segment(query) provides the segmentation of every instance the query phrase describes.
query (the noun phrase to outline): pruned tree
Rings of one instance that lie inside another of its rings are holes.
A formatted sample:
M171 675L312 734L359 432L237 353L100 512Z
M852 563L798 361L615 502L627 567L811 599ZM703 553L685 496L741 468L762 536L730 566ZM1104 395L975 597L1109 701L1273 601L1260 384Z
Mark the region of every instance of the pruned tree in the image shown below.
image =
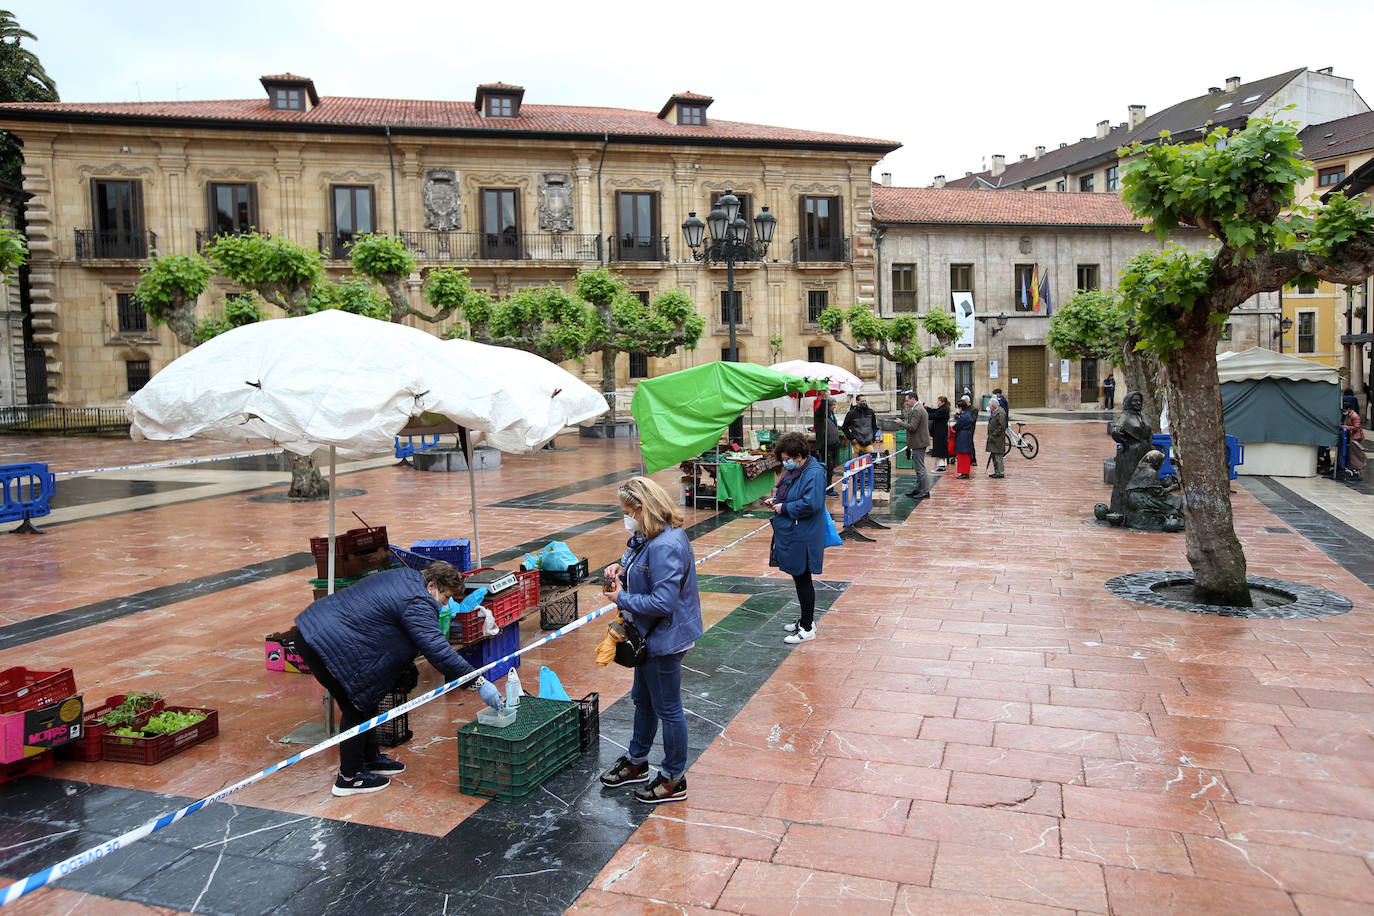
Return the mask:
M206 249L206 256L219 273L243 289L255 292L265 301L280 308L292 317L310 313L313 292L324 277L323 267L319 253L283 237L266 237L256 232L217 236Z
M1358 284L1374 272L1374 216L1366 205L1335 194L1327 205L1311 210L1295 206L1296 187L1313 169L1299 158L1301 145L1294 125L1253 118L1242 131L1212 130L1204 142L1181 145L1134 146L1121 153L1137 157L1123 169L1123 200L1162 241L1180 225L1199 228L1220 242L1217 251L1195 253L1178 248L1136 257L1119 282L1123 304L1141 332L1141 347L1153 351L1167 366L1166 386L1174 444L1181 457L1180 475L1185 501L1187 559L1193 569L1196 599L1209 603L1249 606L1244 549L1235 533L1225 455L1223 413L1216 361L1217 344L1230 312L1257 293L1277 290L1296 279L1321 279L1344 286Z
M890 318L879 318L868 305L857 304L845 310L837 306L826 307L817 318L820 328L847 349L856 354L872 354L894 363L914 387L916 368L924 358L947 356L947 348L958 338L959 332L955 318L941 310L932 310L919 317L905 314ZM922 347L918 334L922 328L934 339L930 347ZM846 325L853 342L843 339Z
M235 328L268 319L268 315L259 305L259 301L255 294L247 293L227 297L224 301L221 311L213 313L197 323L193 335L196 346Z
M411 306L403 283L416 268L416 258L399 237L369 234L358 237L353 242L349 252L352 265L357 273L374 281L382 287L390 304L389 320L398 323L410 314L433 324L450 316L441 312L428 314Z
M197 321L195 313L197 298L205 291L214 273L214 267L198 254L185 255L155 255L144 263L134 295L149 317L156 323L166 323L179 342L188 347L193 347L201 341L197 339Z
M1050 320L1047 342L1060 357L1077 360L1088 359L1104 360L1121 367L1129 389L1140 393L1144 404L1143 412L1154 430L1159 428L1161 405L1161 376L1159 358L1151 351L1138 348L1141 338L1138 328L1126 313L1118 294L1105 290L1079 290L1055 311Z
M336 309L384 321L392 320L392 308L388 297L379 292L373 283L364 278L354 277L337 282L326 279L321 280L312 291L309 312L315 312L330 309Z

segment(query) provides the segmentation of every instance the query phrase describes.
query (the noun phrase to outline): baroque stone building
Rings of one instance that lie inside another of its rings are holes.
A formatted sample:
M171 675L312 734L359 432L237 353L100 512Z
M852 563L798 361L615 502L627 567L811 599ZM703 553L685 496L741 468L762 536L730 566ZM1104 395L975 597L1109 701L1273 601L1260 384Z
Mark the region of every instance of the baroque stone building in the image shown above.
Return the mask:
M689 291L707 323L700 348L664 359L621 357L618 384L719 358L727 337L727 308L734 307L741 360L767 364L777 358L816 356L873 374L874 360L859 361L816 334L807 317L827 305L874 301L870 170L897 142L718 120L708 115L711 97L679 92L656 112L525 104L523 87L484 83L469 102L322 97L310 79L288 73L260 78L264 93L254 99L147 103L9 103L0 105L0 125L23 140L30 240L33 341L44 349L50 398L61 405L117 403L183 350L165 327L150 326L132 295L141 263L151 253L193 252L216 234L253 228L318 247L332 273L344 271L350 239L366 232L398 233L421 259L408 291L419 306L424 272L439 266L464 267L476 287L500 296L524 287L568 283L578 270L607 264L644 297L675 286ZM736 265L735 296L727 297L725 268L695 263L678 228L692 210L704 215L727 189L733 189L748 220L766 205L777 218L777 234L765 260ZM221 284L200 297L200 314L215 310L232 289ZM599 360L588 360L581 372L597 375Z

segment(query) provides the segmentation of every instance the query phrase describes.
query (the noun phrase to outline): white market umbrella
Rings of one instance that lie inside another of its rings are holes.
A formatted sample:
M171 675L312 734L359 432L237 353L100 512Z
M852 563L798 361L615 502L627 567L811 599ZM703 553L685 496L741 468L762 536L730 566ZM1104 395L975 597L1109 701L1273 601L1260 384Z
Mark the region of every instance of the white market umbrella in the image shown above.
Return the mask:
M169 364L126 403L132 431L152 440L205 438L237 443L266 443L301 454L330 450L329 558L331 592L333 585L336 456L365 457L392 453L396 435L455 431L460 425L503 452L526 453L539 448L565 426L597 417L608 409L604 399L573 375L530 353L465 342L443 342L426 331L330 309L307 316L265 321L239 327L202 344ZM476 535L476 500L471 511Z
M810 379L828 379L830 395L855 395L863 389L863 381L846 369L830 364L800 360L791 360L773 364L769 368L788 374ZM803 398L787 396L758 402L755 406L763 410L776 409L795 416L801 414Z

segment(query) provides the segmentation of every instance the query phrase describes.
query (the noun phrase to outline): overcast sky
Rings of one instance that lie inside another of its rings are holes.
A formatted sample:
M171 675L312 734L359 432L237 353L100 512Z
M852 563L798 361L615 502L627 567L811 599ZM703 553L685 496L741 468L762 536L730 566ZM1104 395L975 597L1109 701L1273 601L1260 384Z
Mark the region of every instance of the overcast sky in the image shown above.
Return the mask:
M1374 1L1325 0L1319 6L1267 0L1166 0L1140 3L1000 2L929 4L917 2L756 2L611 4L603 2L363 2L359 0L237 0L233 3L60 0L7 3L21 26L38 35L34 48L66 102L258 97L260 75L287 71L312 77L321 95L470 100L478 83L500 81L523 85L526 103L617 107L656 111L673 91L690 90L715 97L709 117L895 140L904 145L879 165L898 185L927 186L938 173L953 178L985 167L993 154L1017 155L1092 135L1098 120L1125 121L1129 104L1145 104L1150 113L1205 92L1234 74L1248 81L1299 67L1332 67L1374 104L1374 60L1363 37L1374 33Z

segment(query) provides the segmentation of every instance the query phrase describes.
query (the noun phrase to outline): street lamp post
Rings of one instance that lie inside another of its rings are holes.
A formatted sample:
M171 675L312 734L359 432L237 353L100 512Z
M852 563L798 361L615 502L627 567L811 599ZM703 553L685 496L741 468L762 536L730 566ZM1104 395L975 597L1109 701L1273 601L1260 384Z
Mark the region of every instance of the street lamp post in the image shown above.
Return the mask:
M1293 319L1285 316L1280 320L1277 334L1279 342L1279 353L1284 353L1284 342L1283 337L1293 326Z
M705 263L725 263L727 270L726 314L729 333L728 362L738 362L737 335L737 316L734 292L734 268L736 261L761 260L766 254L776 229L776 219L765 205L754 219L752 241L749 223L739 215L740 201L728 188L704 222L692 210L682 225L685 240L695 260ZM743 421L740 417L731 423L729 437L731 442L743 444ZM709 227L710 237L704 238L705 230Z

